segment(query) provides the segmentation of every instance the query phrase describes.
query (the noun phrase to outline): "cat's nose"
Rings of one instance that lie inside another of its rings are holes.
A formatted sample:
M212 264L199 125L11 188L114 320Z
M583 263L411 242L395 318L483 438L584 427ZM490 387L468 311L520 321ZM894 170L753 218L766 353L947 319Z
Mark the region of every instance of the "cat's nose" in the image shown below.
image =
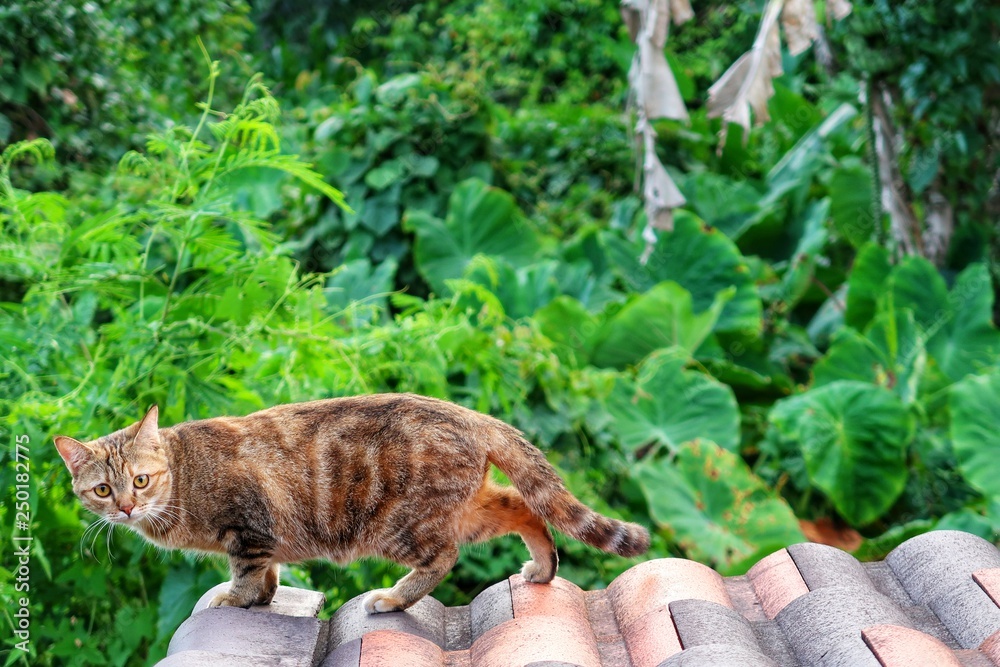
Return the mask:
M127 516L131 516L131 512L134 508L134 504L130 505L120 506L121 511L123 511Z

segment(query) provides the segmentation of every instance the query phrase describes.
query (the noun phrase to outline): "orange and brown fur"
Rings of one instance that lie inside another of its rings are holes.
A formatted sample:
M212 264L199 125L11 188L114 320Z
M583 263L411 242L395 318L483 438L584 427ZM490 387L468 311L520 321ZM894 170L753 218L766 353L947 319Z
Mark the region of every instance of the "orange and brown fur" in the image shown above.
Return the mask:
M588 544L626 557L641 554L649 547L649 535L643 527L600 516L570 494L547 459L514 428L498 420L448 402L409 394L383 394L282 405L242 417L220 417L158 429L156 406L137 424L85 444L61 435L54 441L73 477L74 490L86 508L111 522L131 527L158 546L228 554L233 581L230 591L214 598L212 606L246 606L269 603L278 585L278 564L316 558L347 562L363 556L379 556L413 568L391 589L371 592L363 604L369 613L404 610L432 591L456 563L459 545L513 532L520 533L532 556L521 572L531 582L548 583L555 575L559 559L546 522ZM515 488L496 485L489 478L491 462L509 476Z

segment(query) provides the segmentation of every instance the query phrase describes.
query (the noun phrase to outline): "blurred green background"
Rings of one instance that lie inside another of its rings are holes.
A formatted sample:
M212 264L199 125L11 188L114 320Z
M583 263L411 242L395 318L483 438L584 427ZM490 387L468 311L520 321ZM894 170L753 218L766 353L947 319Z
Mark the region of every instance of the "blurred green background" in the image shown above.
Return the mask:
M744 137L736 127L719 146L720 120L706 118L707 89L752 43L764 2L694 1L695 19L672 30L666 51L692 122L656 121L658 155L687 200L645 264L633 134L626 106L628 68L635 50L615 4L598 0L348 1L35 0L0 7L0 429L3 534L15 534L14 438L30 437L32 653L14 651L16 560L11 539L0 540L5 665L141 665L154 663L200 593L225 578L225 562L156 550L127 532L83 534L93 520L76 501L51 436L95 437L133 422L157 402L163 425L321 397L409 390L455 401L508 420L543 448L582 500L609 515L645 523L655 532L649 557L686 556L735 575L766 554L807 535L876 559L909 536L938 527L961 528L994 540L1000 521L1000 341L996 295L1000 269L1000 44L1000 9L987 2L930 3L893 0L859 4L844 21L829 21L818 2L822 52L784 57L767 122ZM877 112L890 121L901 196L927 236L943 197L952 217L944 252L906 253L882 206L871 128ZM447 604L462 604L517 569L528 554L518 540L508 538L464 550L460 563L433 595ZM329 613L353 595L393 582L401 568L367 560L346 568L315 562L287 568L284 582L326 592ZM588 589L604 585L633 563L563 539L561 575Z

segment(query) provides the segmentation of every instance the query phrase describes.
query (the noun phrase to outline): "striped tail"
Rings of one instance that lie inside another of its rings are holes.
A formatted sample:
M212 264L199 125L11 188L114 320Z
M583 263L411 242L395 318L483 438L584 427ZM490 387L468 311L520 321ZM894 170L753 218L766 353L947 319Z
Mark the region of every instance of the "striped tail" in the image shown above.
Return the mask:
M648 550L650 541L648 530L639 525L605 517L583 504L566 489L563 482L542 452L526 440L512 427L501 423L499 432L490 444L486 457L507 475L532 512L552 524L556 529L580 541L607 552L628 557L639 555Z

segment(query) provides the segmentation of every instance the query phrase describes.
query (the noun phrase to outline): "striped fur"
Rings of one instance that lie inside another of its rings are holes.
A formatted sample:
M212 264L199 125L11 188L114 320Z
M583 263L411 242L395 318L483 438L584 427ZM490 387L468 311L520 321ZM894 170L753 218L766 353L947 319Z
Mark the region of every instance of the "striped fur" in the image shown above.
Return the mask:
M451 403L410 394L381 394L278 406L243 417L226 417L188 422L160 429L155 406L140 423L85 444L60 435L55 442L73 477L74 490L86 508L111 522L123 524L162 547L228 554L233 581L232 590L213 599L213 605L247 606L268 603L277 589L277 564L321 557L345 563L363 556L385 557L413 569L391 589L372 592L364 602L369 613L406 609L432 590L455 564L459 545L513 532L520 533L532 556L522 571L528 580L547 584L555 575L559 560L546 521L575 538L609 552L633 557L647 550L650 538L643 527L602 517L573 498L543 454L506 423ZM509 476L514 487L495 485L488 476L491 462Z

